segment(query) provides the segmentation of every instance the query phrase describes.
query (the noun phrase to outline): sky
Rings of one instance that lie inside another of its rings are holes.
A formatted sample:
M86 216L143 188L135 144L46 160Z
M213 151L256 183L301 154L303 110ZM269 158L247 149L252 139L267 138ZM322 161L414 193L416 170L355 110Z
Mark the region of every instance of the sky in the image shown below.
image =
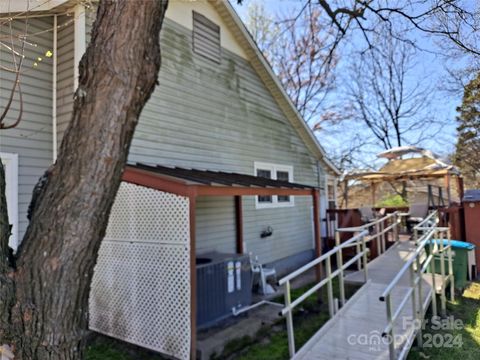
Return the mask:
M445 125L439 134L423 144L426 147L443 157L453 152L456 136L456 107L460 105L461 101L461 94L448 93L440 89L441 85L447 80L448 74L445 69L448 60L442 56L434 53L437 48L435 41L431 38L419 33L415 33L415 39L419 47L428 51L418 51L415 56L415 64L411 74L410 81L414 82L420 79L429 83L432 89L432 98L429 107L429 112L435 116L438 120L445 121ZM295 13L295 9L298 9L303 0L243 0L243 4L239 5L236 0L230 0L233 6L244 22L247 15L247 10L249 5L255 2L262 3L266 11L270 14L274 15L276 14ZM341 145L342 140L338 136L319 133L318 136L321 143L329 150ZM348 65L348 58L342 58L338 70ZM380 164L373 153L371 160L376 165ZM338 97L337 102L341 101L341 94L333 94ZM339 81L348 81L348 79L343 78Z

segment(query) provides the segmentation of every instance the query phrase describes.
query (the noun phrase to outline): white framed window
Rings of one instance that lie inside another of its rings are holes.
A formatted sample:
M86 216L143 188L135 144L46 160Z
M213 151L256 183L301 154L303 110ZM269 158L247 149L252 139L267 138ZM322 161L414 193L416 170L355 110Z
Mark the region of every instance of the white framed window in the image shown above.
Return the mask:
M7 208L8 212L9 222L12 226L12 234L9 240L9 245L15 252L19 246L18 241L18 154L6 153L0 153L0 158L4 166L5 174Z
M254 175L260 177L291 182L293 182L293 166L259 162L254 162ZM275 195L271 196L256 196L255 204L257 209L285 207L294 206L294 197L287 195Z

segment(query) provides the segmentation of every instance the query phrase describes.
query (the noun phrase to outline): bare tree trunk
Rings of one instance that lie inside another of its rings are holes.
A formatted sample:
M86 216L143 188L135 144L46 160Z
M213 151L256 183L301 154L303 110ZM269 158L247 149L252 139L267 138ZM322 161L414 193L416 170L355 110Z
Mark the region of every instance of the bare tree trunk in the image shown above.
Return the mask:
M84 342L88 320L88 295L97 253L107 225L109 215L121 178L122 172L139 115L155 87L160 66L159 35L168 1L137 1L121 0L100 2L90 45L80 64L79 88L76 92L72 118L64 137L56 164L49 170L48 177L33 209L31 221L19 251L15 275L15 301L9 321L0 323L0 334L9 334L17 359L83 359Z

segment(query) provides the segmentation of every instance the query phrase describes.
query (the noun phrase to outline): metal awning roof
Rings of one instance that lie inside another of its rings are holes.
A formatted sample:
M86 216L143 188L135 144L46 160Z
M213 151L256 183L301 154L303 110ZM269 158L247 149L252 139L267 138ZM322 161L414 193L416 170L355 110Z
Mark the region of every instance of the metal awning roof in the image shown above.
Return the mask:
M141 163L129 163L126 167L123 176L123 180L129 182L181 195L207 196L250 195L310 195L319 189L312 186L284 181L269 179L251 175L218 171L182 168L180 167L168 167L160 165L149 165Z

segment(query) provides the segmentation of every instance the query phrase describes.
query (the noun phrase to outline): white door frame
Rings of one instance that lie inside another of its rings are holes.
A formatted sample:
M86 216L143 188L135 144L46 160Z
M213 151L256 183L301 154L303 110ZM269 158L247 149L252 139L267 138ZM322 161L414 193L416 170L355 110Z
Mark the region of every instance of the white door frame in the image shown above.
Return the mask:
M17 249L19 244L18 235L18 154L0 152L0 157L5 168L6 194L9 222L13 225L12 230L12 234L9 240L9 245L15 252Z

